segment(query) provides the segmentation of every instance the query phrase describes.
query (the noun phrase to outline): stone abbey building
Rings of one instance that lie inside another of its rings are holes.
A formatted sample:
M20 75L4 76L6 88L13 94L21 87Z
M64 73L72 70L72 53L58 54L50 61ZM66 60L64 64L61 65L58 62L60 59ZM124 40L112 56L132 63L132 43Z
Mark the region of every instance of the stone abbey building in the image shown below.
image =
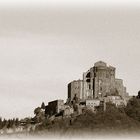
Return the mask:
M104 97L111 96L119 96L124 99L128 97L128 92L127 94L126 88L123 84L123 80L122 79L118 79L115 77L116 69L117 68L110 66L106 66L108 65L104 62L100 61L94 64L94 67L91 67L88 71L83 73L83 79L81 80L75 80L68 84L68 99L72 101L75 95L82 101L84 101L88 99L103 99Z
M78 114L81 114L85 109L87 110L91 110L95 112L100 108L105 111L106 109L106 103L111 102L111 103L116 105L116 107L126 106L129 99L129 95L126 91L126 87L124 87L122 79L117 79L115 76L116 68L107 65L105 62L100 61L95 63L93 67L91 67L88 71L83 73L83 79L81 80L75 80L69 83L68 86L68 99L66 103L65 104L63 100L57 100L49 102L47 106L45 108L45 112L46 116L50 116L58 114L63 114L64 116L68 116L72 114L73 114L76 110Z

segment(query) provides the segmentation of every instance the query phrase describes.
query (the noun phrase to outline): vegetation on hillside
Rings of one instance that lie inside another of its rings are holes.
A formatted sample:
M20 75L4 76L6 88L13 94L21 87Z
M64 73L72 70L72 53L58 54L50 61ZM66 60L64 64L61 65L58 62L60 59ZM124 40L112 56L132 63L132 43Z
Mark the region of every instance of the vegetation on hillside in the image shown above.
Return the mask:
M128 133L129 131L134 132L139 132L140 134L140 93L139 91L137 96L130 99L126 107L122 107L118 108L113 104L109 103L106 106L106 111L99 110L95 113L89 110L83 111L85 112L79 115L75 113L72 115L68 117L59 116L52 118L54 119L48 118L46 117L43 111L44 108L45 110L45 105L46 104L42 103L41 107L37 107L34 111L35 117L31 118L26 118L22 120L16 119L8 119L10 120L3 119L3 121L0 117L0 129L10 128L14 128L19 127L22 123L26 123L24 125L25 127L31 125L29 124L36 125L35 129L33 133L35 134L37 132L53 133L58 132L56 133L62 132L63 134L67 134L71 133L72 134L80 132L92 132L90 133L99 132L124 132L124 131Z
M117 108L116 106L110 103L108 103L106 108L107 108L105 112L100 110L96 113L96 114L88 110L84 113L80 115L76 116L73 116L69 118L63 118L55 119L55 120L51 122L45 121L47 122L42 124L44 125L39 126L37 130L42 130L46 129L47 132L61 132L66 134L69 133L82 132L80 131L87 132L92 132L90 133L99 132L121 132L125 132L129 133L130 131L139 133L140 131L140 96L136 96L129 100L129 101L126 107Z

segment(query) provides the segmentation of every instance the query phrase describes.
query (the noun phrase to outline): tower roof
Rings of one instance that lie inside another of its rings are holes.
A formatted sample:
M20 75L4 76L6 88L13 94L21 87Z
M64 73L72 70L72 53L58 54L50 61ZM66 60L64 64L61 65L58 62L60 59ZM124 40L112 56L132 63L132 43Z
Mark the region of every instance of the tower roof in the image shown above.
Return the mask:
M108 65L106 63L102 61L99 61L95 63L94 66L97 67L101 66L106 67Z

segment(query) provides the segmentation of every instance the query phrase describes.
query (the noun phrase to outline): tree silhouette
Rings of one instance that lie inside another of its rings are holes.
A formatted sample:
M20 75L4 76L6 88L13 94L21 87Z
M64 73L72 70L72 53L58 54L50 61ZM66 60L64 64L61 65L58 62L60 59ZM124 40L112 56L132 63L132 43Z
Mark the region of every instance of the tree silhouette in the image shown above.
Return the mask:
M41 107L43 109L45 109L45 104L46 103L42 102Z
M45 118L45 113L40 107L36 107L38 108L35 108L34 113L35 115L34 120L36 123L43 122Z
M34 114L37 115L38 115L41 110L40 106L39 108L38 106L36 109L35 107Z
M138 96L136 97L140 99L140 91L138 91Z
M18 127L20 123L18 118L16 118L15 122L15 126L17 126Z
M137 98L133 98L130 100L129 101L125 109L126 114L130 117L136 120L140 121L140 100Z
M2 121L2 128L7 128L8 121L5 119Z
M2 118L0 118L0 129L2 129Z

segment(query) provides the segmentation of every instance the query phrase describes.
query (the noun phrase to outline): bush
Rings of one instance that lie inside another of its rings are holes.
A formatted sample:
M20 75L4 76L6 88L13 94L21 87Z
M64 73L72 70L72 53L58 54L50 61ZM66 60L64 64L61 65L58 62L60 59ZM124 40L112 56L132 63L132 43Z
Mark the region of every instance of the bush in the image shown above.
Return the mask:
M138 98L133 97L131 100L130 99L125 109L125 111L127 115L135 120L139 121L140 123L140 99Z

